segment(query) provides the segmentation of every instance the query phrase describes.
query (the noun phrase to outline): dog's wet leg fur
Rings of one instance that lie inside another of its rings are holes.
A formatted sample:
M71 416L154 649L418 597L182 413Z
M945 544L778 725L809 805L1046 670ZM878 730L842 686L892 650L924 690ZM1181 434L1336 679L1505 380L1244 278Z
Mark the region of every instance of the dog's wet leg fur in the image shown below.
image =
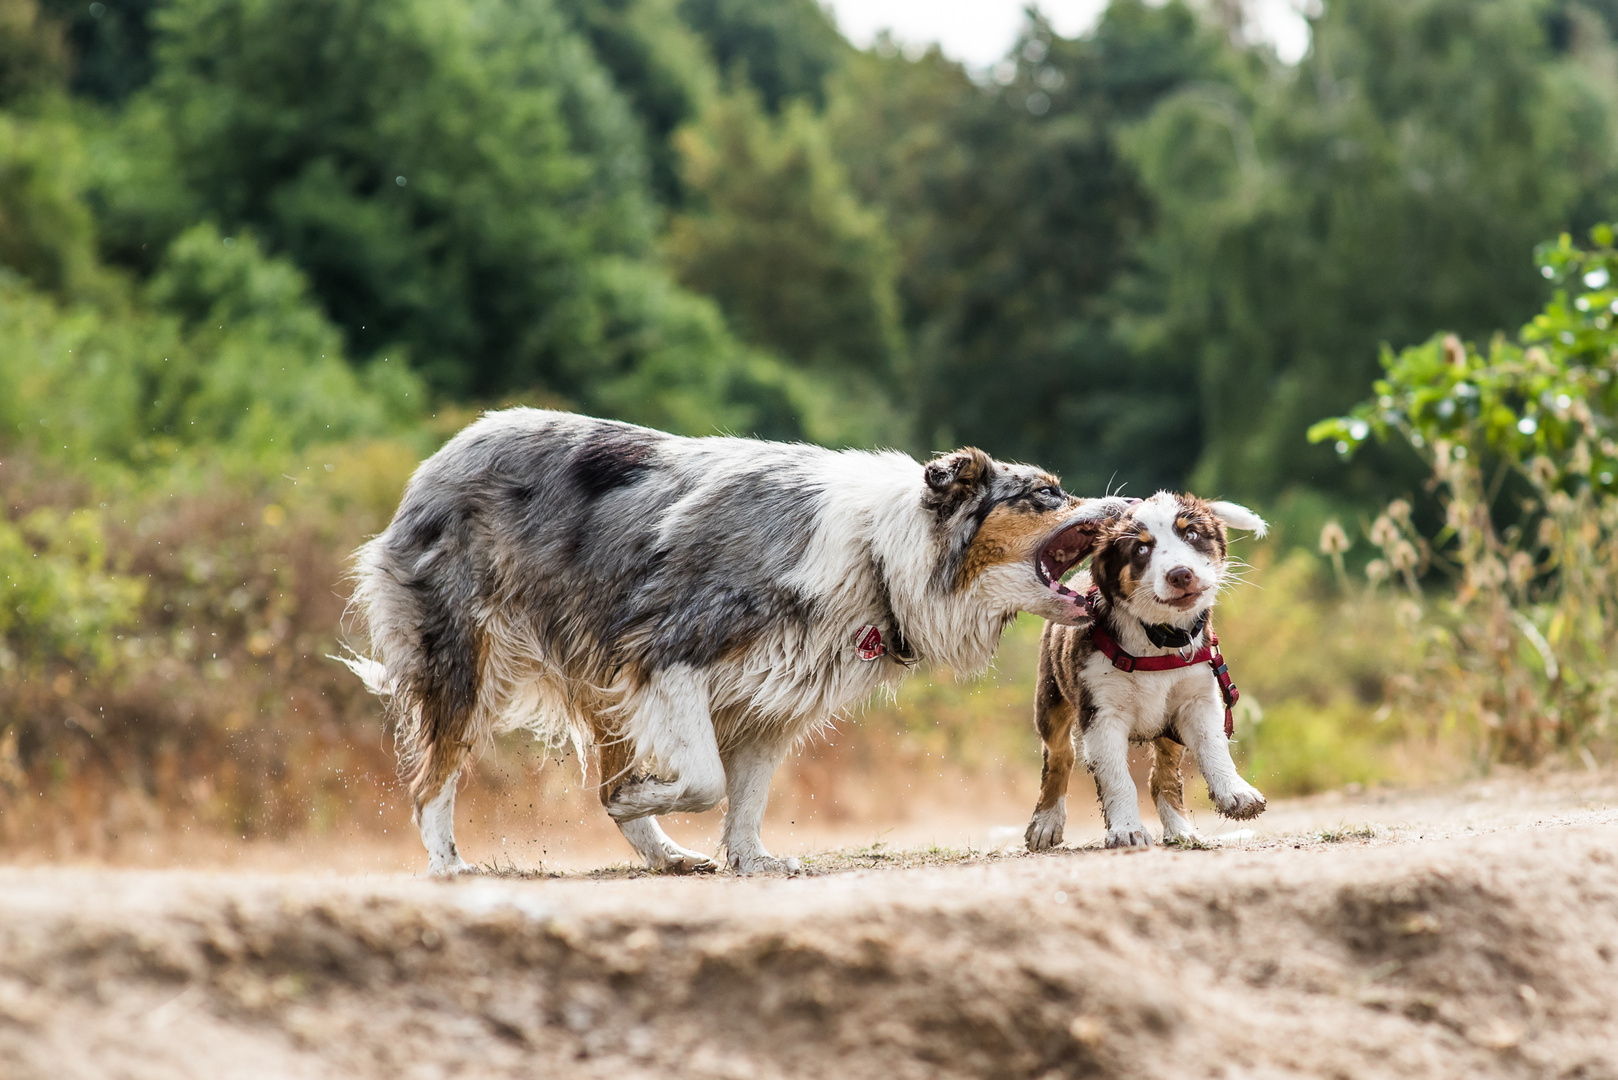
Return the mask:
M454 837L454 798L460 771L458 766L440 783L437 793L429 800L418 807L415 816L422 840L429 856L429 874L440 877L475 872L475 868L466 862L459 854Z
M712 872L717 869L717 863L703 854L681 847L665 834L654 817L644 817L616 823L625 839L652 870L677 874ZM604 807L610 807L612 794L630 777L633 764L634 751L627 739L612 733L598 730L599 797Z
M1066 796L1076 755L1073 743L1075 715L1074 707L1064 696L1053 671L1048 643L1040 653L1035 705L1036 726L1043 744L1043 757L1039 798L1024 836L1028 850L1036 852L1058 847L1063 842L1066 814ZM1046 638L1051 637L1051 629L1047 627Z
M1162 839L1165 844L1177 842L1197 843L1201 839L1191 822L1183 800L1182 764L1186 751L1184 745L1165 737L1154 740L1155 755L1149 783L1151 793L1163 827Z
M633 739L636 761L652 760L667 776L630 777L616 786L607 803L608 814L619 823L649 816L706 811L718 805L725 795L725 775L711 718L709 689L705 675L690 665L675 665L654 673L636 699L626 734Z
M1106 829L1105 846L1111 848L1150 847L1153 840L1139 817L1138 792L1128 766L1129 720L1110 711L1099 711L1085 729L1082 738L1086 763L1094 775Z
M1239 775L1230 754L1229 743L1224 733L1223 709L1216 696L1185 709L1176 727L1207 782L1210 797L1218 813L1226 817L1241 820L1253 818L1263 812L1268 804L1265 797Z
M797 859L773 857L762 844L761 830L771 780L783 754L783 747L756 741L750 741L728 749L724 760L728 805L723 824L724 844L729 865L738 874L794 874L801 870Z

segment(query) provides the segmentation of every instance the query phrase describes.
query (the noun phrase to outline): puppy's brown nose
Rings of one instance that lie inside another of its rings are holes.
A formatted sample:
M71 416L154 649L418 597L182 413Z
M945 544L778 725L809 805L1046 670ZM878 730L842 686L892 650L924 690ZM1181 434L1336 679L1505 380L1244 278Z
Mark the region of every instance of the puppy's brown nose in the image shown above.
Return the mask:
M1189 568L1182 566L1171 569L1166 575L1166 581L1171 587L1182 590L1190 589L1196 581L1195 573Z

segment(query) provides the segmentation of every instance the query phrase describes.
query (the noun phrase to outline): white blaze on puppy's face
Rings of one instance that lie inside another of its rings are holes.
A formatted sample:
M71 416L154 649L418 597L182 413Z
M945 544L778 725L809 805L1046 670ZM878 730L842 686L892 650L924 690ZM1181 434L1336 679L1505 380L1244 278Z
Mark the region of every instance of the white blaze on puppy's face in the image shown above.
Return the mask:
M1113 567L1125 606L1145 623L1187 625L1209 609L1225 581L1227 544L1224 525L1230 524L1264 534L1264 521L1247 509L1230 503L1206 503L1198 499L1161 492L1133 508L1115 528L1109 540L1125 558Z

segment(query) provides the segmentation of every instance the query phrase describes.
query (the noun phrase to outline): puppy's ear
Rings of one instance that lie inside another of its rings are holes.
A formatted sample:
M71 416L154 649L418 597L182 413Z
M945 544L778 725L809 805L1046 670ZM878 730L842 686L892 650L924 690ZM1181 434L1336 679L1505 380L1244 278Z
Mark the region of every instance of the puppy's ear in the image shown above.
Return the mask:
M1257 537L1263 537L1267 532L1267 523L1251 510L1238 504L1224 501L1216 501L1206 504L1213 516L1229 527L1253 532Z
M932 510L951 511L987 485L992 471L993 463L988 454L976 448L968 447L929 461L924 467L924 478L927 489L923 501Z
M1083 498L1079 500L1079 521L1099 528L1126 515L1132 507L1141 502L1140 499L1110 496L1102 498Z

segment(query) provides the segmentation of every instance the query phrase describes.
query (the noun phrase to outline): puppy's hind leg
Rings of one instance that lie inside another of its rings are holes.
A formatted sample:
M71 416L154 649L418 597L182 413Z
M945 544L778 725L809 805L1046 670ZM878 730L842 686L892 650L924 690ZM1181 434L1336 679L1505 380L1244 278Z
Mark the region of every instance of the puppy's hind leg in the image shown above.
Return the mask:
M1043 756L1040 792L1031 820L1025 832L1025 842L1029 851L1037 852L1055 848L1063 842L1066 813L1066 796L1075 759L1073 740L1074 707L1063 696L1054 681L1042 677L1036 695L1036 726L1043 743Z
M731 750L725 760L728 806L724 821L724 842L730 867L739 874L776 873L796 874L800 869L797 859L773 857L764 847L760 835L771 781L782 755L782 748L769 743L749 742Z
M617 823L622 835L652 870L679 874L711 872L717 869L717 864L706 856L678 845L667 836L653 817L643 817ZM598 755L600 778L598 793L604 806L610 807L612 795L629 775L633 762L633 747L622 736L610 736L599 744Z
M1169 738L1155 739L1155 757L1150 778L1150 788L1163 828L1163 843L1199 844L1201 839L1191 822L1183 801L1182 763L1186 751L1183 745Z
M633 739L635 761L654 760L659 771L669 775L622 780L606 802L609 816L621 823L649 816L681 812L701 812L715 807L725 795L725 777L710 712L709 690L706 677L690 665L676 665L654 673L635 701L626 734Z

